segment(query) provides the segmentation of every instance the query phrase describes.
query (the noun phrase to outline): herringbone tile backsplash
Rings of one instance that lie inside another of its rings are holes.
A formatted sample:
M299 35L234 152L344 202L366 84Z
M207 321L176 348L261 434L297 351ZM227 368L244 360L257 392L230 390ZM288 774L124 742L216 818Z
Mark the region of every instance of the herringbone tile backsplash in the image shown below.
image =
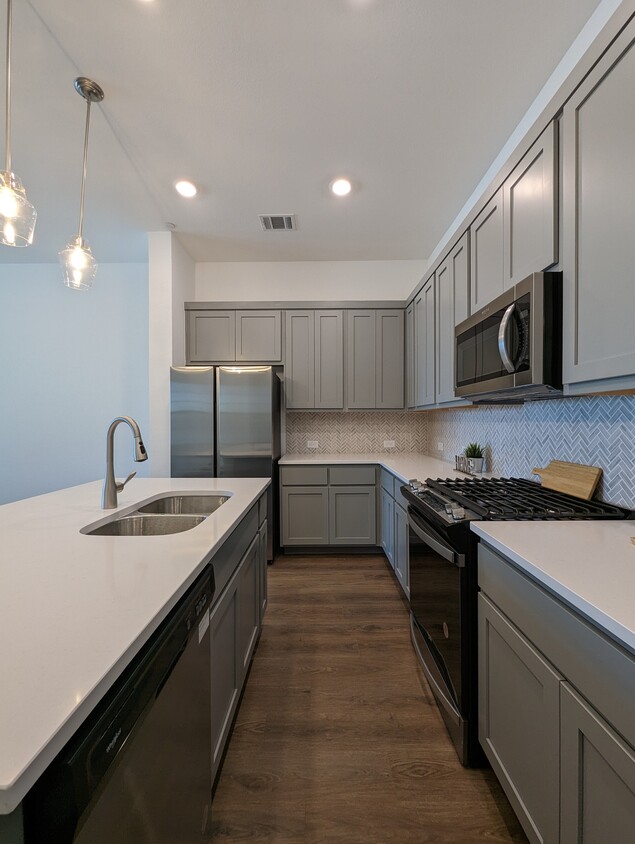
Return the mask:
M394 452L426 452L426 431L423 413L328 412L302 413L286 412L286 452L296 454L312 454L373 453L386 451L383 445L384 440L395 440ZM318 449L308 449L307 440L316 440L319 444Z
M374 453L384 451L383 440L395 440L394 452L412 452L425 453L451 461L471 442L479 442L485 449L487 470L496 474L538 479L531 471L533 467L545 467L552 458L599 466L604 470L598 494L602 499L635 509L635 396L599 396L527 403L521 406L484 407L413 413L327 413L286 413L286 452L297 454L324 453ZM308 449L307 440L318 440L318 450ZM443 443L443 454L436 449L439 442Z
M531 468L546 466L552 458L602 467L603 475L598 494L604 500L635 509L635 396L598 396L527 403L517 407L483 407L430 412L425 415L429 455L438 456L437 443L442 442L444 459L451 460L471 442L477 442L485 448L487 470L496 474L537 479Z

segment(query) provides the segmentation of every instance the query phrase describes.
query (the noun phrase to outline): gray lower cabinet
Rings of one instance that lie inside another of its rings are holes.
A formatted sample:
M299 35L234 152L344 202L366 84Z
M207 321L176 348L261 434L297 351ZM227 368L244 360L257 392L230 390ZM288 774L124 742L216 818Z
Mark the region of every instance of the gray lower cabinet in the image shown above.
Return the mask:
M374 465L295 465L281 467L281 546L363 546L376 544L376 469Z
M260 544L258 534L253 540L246 553L240 566L237 594L237 638L239 682L242 687L257 639L260 627L260 605L259 601L260 583Z
M329 502L328 487L296 486L281 486L281 520L282 518L281 540L282 546L329 545Z
M376 526L375 522L376 502L376 491L374 486L331 486L328 491L329 499L329 545L374 545L376 541Z
M393 570L395 566L394 543L394 508L395 504L394 500L387 490L382 488L380 493L381 497L380 501L381 513L381 546Z
M344 405L344 327L343 310L304 310L300 311L286 311L285 316L285 383L286 405L287 409L342 409Z
M560 677L522 635L516 630L481 592L478 597L479 605L479 740L530 841L554 844L558 841L559 813L558 789L559 753L559 697Z
M435 350L436 374L436 404L447 404L457 401L455 394L455 327L469 316L470 296L470 279L469 232L466 231L436 271L436 327Z
M240 692L240 676L237 643L238 609L237 593L238 589L238 578L234 576L222 598L210 613L211 683L212 758L212 780L216 777L222 757L223 751L229 735Z
M576 384L635 375L635 347L633 343L632 315L635 311L635 285L633 281L633 232L635 184L635 99L632 92L635 75L635 21L631 21L564 106L562 123L563 143L563 383ZM599 389L599 385L588 384L588 390ZM604 389L611 389L610 380Z
M532 273L546 269L558 261L557 244L557 144L556 139L557 123L553 120L524 156L504 183L504 289L508 288L522 280Z
M504 228L503 205L503 190L502 186L478 215L470 227L471 275L471 313L474 314L503 292L505 288L504 279Z
M424 284L421 290L415 297L414 301L415 387L415 406L419 408L434 405L435 401L435 275L433 274Z
M268 524L266 520L260 525L258 533L259 553L259 618L261 627L267 606L268 598L268 572L267 549L267 540Z
M631 844L635 838L635 753L598 713L567 683L561 685L561 838L562 844Z
M394 509L394 566L395 574L401 586L407 597L409 597L409 533L407 511L395 500Z
M479 548L479 740L530 841L548 844L626 844L635 840L635 656L482 542Z
M188 364L245 362L256 363L279 363L282 359L281 310L225 310L193 309L186 311L186 360Z
M379 310L375 309L347 310L346 365L346 408L351 409L401 409L404 405L404 311L400 309Z

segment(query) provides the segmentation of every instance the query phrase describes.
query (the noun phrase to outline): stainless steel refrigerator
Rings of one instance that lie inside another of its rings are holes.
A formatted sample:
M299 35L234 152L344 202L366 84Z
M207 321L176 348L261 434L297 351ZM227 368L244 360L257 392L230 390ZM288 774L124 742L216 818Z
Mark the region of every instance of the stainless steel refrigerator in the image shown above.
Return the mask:
M192 366L171 368L171 477L270 477L273 483L268 490L268 559L272 560L277 541L278 523L277 501L278 461L280 455L281 367L263 366Z

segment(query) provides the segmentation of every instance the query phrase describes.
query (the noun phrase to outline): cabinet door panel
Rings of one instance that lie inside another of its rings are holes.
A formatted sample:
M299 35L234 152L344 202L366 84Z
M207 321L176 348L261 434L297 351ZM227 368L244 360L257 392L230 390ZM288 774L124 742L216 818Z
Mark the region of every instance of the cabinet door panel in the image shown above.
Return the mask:
M561 777L562 810L561 821L561 844L629 844L635 839L635 750L627 745L593 709L566 684L562 684L561 713L562 718L561 739L562 762Z
M377 375L376 394L376 407L382 409L403 408L404 404L404 314L402 310L379 310L376 314L376 371Z
M634 218L635 174L635 98L632 93L635 70L635 23L631 23L568 101L563 113L563 181L564 383L570 383L635 374L632 317L635 312L635 285L633 281L632 224Z
M236 641L237 623L237 602L236 581L228 589L221 601L214 609L210 617L211 677L212 760L212 776L216 776L237 703L239 691L239 676Z
M259 622L261 627L268 602L268 573L267 550L267 538L268 524L265 520L260 526L258 535L259 549L259 565L260 571L259 594Z
M416 388L416 407L422 407L435 404L435 275L433 274L426 282L421 291L415 299L415 330L416 364L415 368Z
M394 499L382 486L381 491L380 507L381 513L381 545L393 570L395 566L394 543Z
M376 312L373 310L347 311L347 407L353 409L375 408L376 396L376 360L375 356L376 340Z
M503 189L501 188L479 214L470 228L471 268L471 309L472 315L485 306L504 291L504 248Z
M243 684L258 635L260 624L259 590L260 576L260 548L259 537L255 536L241 563L238 577L237 600L237 648L238 656L239 688Z
M187 362L192 363L215 362L231 362L236 360L235 329L235 311L188 311Z
M437 270L436 277L436 402L440 404L456 401L455 392L455 326L469 316L469 233L466 232Z
M376 508L375 487L353 486L349 487L329 487L329 510L330 544L337 545L374 545L376 540L375 512Z
M343 341L344 327L342 311L315 311L315 408L341 409L344 405L344 364Z
M328 487L303 487L282 487L282 545L329 545L328 498Z
M395 502L394 509L394 564L395 573L406 595L409 597L409 534L407 512L405 509Z
M411 303L406 310L405 324L406 344L406 359L405 363L406 373L406 400L408 408L414 408L415 404L415 353L414 330L414 303Z
M556 210L557 201L556 154L556 124L554 120L523 158L505 182L504 187L504 210L505 290L534 272L546 269L557 261Z
M313 311L287 311L285 317L286 330L285 339L285 397L287 409L310 408L315 407L314 394L314 381L316 364L315 359L315 348L314 315Z
M281 311L263 311L249 310L236 312L236 360L248 362L276 362L281 361L282 354L281 341Z
M479 709L479 740L530 841L550 843L558 841L559 815L559 688L561 678L520 633L516 630L481 592L478 597Z

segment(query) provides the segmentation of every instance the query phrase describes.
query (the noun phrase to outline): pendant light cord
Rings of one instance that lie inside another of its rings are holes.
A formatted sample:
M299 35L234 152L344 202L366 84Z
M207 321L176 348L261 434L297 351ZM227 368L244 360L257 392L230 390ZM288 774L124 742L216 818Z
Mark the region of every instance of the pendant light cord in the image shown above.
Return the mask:
M84 146L83 167L81 189L79 223L78 236L81 240L83 229L84 207L85 188L87 171L87 160L89 133L91 101L90 96L87 99L87 108L85 134Z
M6 98L5 121L5 170L10 173L11 167L10 129L11 107L11 40L12 18L12 0L7 0L7 27L6 50Z

